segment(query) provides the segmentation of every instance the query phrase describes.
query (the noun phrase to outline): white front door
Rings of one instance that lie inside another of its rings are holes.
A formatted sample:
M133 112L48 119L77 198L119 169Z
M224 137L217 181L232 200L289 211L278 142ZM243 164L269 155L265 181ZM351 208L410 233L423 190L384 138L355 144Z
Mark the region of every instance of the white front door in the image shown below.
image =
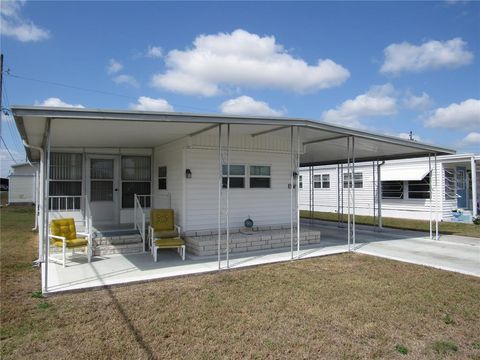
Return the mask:
M119 160L118 156L102 155L89 155L87 158L87 192L91 210L93 224L119 224Z

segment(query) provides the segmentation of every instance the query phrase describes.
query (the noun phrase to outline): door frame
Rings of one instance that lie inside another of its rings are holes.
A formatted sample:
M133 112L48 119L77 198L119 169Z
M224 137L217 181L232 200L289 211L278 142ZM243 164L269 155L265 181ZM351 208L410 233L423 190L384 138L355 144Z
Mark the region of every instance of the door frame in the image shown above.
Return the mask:
M91 159L106 159L113 160L113 214L112 221L96 221L95 218L92 218L92 224L120 224L120 195L121 191L120 182L120 176L121 172L120 165L120 155L102 154L90 154L86 153L86 178L86 193L88 197L91 206Z

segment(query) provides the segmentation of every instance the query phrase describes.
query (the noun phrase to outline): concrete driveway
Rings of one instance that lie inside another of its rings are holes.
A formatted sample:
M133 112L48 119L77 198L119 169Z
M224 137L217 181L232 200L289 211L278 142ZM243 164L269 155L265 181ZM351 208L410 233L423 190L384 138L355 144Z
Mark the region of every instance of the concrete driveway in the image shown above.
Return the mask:
M362 253L410 263L418 264L480 277L480 238L472 238L449 235L441 236L440 240L429 240L428 233L391 229L385 229L381 232L375 231L369 226L357 226L355 251ZM347 232L345 228L339 228L336 223L316 221L312 224L305 220L305 224L321 228L323 245L334 245L345 244L347 237Z

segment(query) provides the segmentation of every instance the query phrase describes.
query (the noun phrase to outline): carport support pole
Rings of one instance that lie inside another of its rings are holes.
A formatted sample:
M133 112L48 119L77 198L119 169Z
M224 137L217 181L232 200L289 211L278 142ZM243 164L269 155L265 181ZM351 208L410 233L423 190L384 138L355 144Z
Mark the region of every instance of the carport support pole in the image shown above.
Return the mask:
M350 211L350 206L351 182L350 161L350 137L348 137L347 140L347 229L348 251L350 251L351 234Z
M222 185L223 171L221 142L222 126L223 125L219 124L218 129L218 158L219 168L218 191L218 232L217 245L218 265L218 269L221 270L221 201Z
M430 153L428 158L429 162L429 175L430 173L429 180L429 203L430 207L429 226L429 239L432 240L432 231L433 233L432 224L432 174L431 159L431 155Z
M296 181L296 207L297 237L297 258L301 257L300 256L300 220L299 197L299 191L300 157L300 127L297 127L297 149L296 166L296 170L295 170L297 174Z
M437 162L437 155L438 154L434 153L434 162L435 182L435 192L437 195L437 197L435 201L435 239L439 241L439 223L438 204L439 200L438 196L440 195L441 197L438 187L438 183Z
M229 268L229 237L230 233L229 224L229 201L230 179L230 124L227 124L227 152L226 150L227 158L227 178L226 201L226 254L227 268Z
M355 200L355 137L352 137L352 180L353 184L352 195L352 206L353 210L352 219L352 233L353 247L353 251L355 251L356 235L356 224L355 213L356 209Z
M294 182L293 173L293 156L294 158L293 151L293 138L294 134L293 133L294 129L291 125L290 132L290 185L290 224L291 246L291 259L293 259L293 180Z
M377 208L378 226L379 230L381 230L383 226L382 217L382 196L381 175L381 167L384 163L384 161L383 160L380 164L377 159Z
M50 254L49 256L50 248L49 243L50 243L48 235L49 231L49 190L50 150L50 132L51 120L47 118L47 139L46 143L47 147L46 161L44 175L44 184L45 188L44 193L45 197L43 211L44 220L43 225L43 236L45 249L44 252L45 256L44 267L44 280L43 293L48 293L48 270L49 262Z
M477 182L476 163L475 158L473 155L471 158L471 174L472 194L472 216L474 220L478 215L477 208Z

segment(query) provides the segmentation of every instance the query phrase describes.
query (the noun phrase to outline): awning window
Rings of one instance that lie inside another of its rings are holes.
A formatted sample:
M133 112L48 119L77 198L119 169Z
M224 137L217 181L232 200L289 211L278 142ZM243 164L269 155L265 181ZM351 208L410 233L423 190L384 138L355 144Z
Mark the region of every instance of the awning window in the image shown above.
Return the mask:
M428 166L424 166L420 167L411 167L407 168L403 167L389 168L381 168L381 181L419 181L425 178L428 174L430 172Z

